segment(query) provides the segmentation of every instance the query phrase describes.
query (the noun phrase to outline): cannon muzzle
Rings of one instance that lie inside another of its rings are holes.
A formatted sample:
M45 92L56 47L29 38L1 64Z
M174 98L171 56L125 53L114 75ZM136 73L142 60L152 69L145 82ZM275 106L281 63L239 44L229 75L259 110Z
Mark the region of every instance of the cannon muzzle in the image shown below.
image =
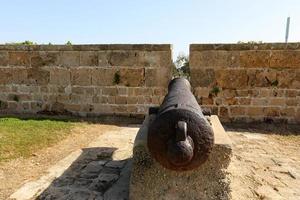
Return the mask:
M195 98L191 91L191 86L187 79L181 78L174 78L169 84L168 89L168 93L165 97L159 109L154 109L157 115L154 121L149 125L148 138L148 146L150 153L155 160L168 169L180 171L193 169L201 165L207 160L208 156L212 149L214 142L214 137L212 129Z

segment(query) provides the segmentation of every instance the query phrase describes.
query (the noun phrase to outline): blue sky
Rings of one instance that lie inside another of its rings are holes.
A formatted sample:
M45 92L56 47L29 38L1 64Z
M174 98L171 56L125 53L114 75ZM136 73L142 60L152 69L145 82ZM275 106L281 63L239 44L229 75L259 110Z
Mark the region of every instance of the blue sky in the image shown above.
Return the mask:
M286 17L291 16L290 34L289 41L300 41L300 0L294 0L181 0L162 0L158 1L150 0L49 0L0 0L0 43L24 41L29 40L41 43L65 44L69 39L74 44L105 43L172 43L176 54L180 52L188 52L188 43L234 43L240 41L284 42Z

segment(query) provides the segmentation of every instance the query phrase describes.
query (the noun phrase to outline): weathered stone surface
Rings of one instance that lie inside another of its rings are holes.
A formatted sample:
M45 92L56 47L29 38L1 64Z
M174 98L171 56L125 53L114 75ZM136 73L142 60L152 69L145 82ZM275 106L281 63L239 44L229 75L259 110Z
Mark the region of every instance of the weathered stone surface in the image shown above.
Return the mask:
M92 80L91 75L91 70L88 68L72 68L71 71L71 83L72 85L87 86L91 85Z
M80 54L80 66L98 66L98 52L96 51L81 51Z
M148 87L164 87L166 88L171 77L171 75L170 68L146 68L145 71L145 86Z
M49 83L50 77L50 73L47 69L41 68L28 68L28 72L27 70L28 75L28 79L29 83L34 84L41 85L45 85Z
M249 77L248 84L249 86L254 87L264 87L277 86L278 82L277 77L277 75L276 71L272 70L256 69L258 70L248 70L247 72Z
M218 70L214 73L216 73L216 80L218 85L222 88L233 88L231 89L240 88L238 89L245 88L247 85L247 74L246 70L241 69L233 70L229 69L227 70Z
M103 86L111 86L116 85L115 81L114 80L115 74L116 74L118 70L114 68L93 68L91 69L92 81L92 85Z
M59 60L60 62L60 55L59 51L35 51L37 52L32 52L31 59L31 67L35 67L50 66L58 66L60 65Z
M238 67L239 65L239 52L237 51L224 51L220 50L218 51L199 51L191 52L190 55L190 67L193 68L200 68L211 67L215 68L222 67Z
M61 51L60 59L60 63L62 66L73 67L79 66L80 60L80 52L78 51L63 51L62 53Z
M7 51L0 51L0 66L7 66L9 62L9 55Z
M254 68L269 67L270 65L270 57L271 51L265 50L261 50L255 51L257 50L253 50L251 51L240 51L240 67L250 68Z
M30 64L30 52L26 51L11 51L13 52L9 52L9 65L12 66L29 66Z
M202 87L210 87L215 84L216 80L216 73L214 69L196 69L192 71L191 76L191 85L195 87L199 86Z
M119 71L120 82L119 85L122 85L130 87L139 87L144 85L145 77L145 75L144 68L121 68Z
M55 68L51 68L50 71L50 82L48 83L55 85L60 85L65 86L70 84L71 83L70 78L71 75L69 70L65 68L57 67Z
M272 52L271 50L270 67L279 68L299 68L300 66L300 51L290 50L273 50Z

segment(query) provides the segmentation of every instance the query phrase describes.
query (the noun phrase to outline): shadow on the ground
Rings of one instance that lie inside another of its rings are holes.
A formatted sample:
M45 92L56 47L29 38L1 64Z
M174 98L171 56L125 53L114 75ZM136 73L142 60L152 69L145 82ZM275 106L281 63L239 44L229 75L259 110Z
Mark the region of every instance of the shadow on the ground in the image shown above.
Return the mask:
M46 190L45 190L35 199L44 200L50 200L62 199L75 200L112 199L128 199L130 170L131 168L131 159L121 160L112 160L112 153L117 150L116 148L106 147L98 147L96 148L85 148L82 153L61 176L55 179Z
M300 135L300 124L295 124L277 123L264 123L260 122L262 123L222 123L226 131L236 131L243 132L258 133L269 134L288 135Z

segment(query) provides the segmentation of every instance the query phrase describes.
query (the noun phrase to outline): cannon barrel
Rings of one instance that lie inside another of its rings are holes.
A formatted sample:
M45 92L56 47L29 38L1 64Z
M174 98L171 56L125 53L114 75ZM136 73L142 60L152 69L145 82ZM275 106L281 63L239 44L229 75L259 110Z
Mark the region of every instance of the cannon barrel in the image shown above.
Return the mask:
M150 153L153 158L166 168L173 170L181 171L194 169L204 163L207 159L212 149L214 142L214 136L211 126L205 116L191 91L191 86L188 80L181 78L175 78L169 83L168 92L158 110L157 109L156 117L149 127L147 142Z

